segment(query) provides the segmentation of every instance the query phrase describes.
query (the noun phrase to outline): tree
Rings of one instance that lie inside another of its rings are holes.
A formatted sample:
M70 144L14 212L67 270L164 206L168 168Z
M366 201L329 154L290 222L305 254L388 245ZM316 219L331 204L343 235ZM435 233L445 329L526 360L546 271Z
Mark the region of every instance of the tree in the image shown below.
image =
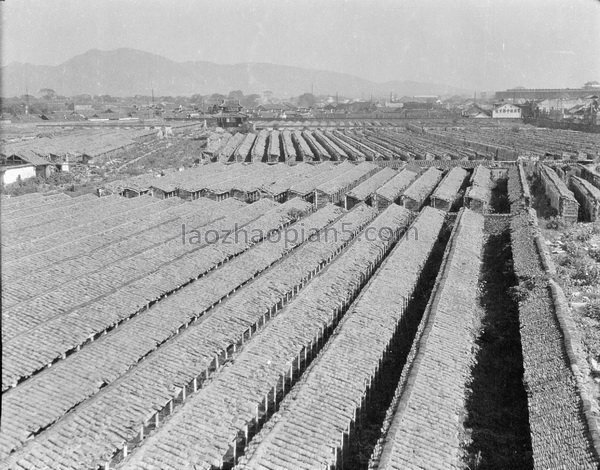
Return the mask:
M600 82L596 81L589 81L584 84L584 88L596 88L600 87Z
M305 93L299 97L298 100L298 106L301 107L305 108L309 108L313 107L316 103L316 99L314 95L310 93Z
M241 101L244 97L244 95L242 91L240 90L232 90L234 91L230 91L228 95L228 99L239 100Z
M110 95L107 94L99 96L99 100L104 103L111 103L118 102L116 101L118 100Z
M56 93L53 89L47 88L44 88L40 89L39 93L42 97L42 98L49 101L54 99L56 97Z
M260 98L260 95L256 94L249 94L251 95L244 96L240 101L240 103L243 107L248 108L252 108L257 106L259 102Z

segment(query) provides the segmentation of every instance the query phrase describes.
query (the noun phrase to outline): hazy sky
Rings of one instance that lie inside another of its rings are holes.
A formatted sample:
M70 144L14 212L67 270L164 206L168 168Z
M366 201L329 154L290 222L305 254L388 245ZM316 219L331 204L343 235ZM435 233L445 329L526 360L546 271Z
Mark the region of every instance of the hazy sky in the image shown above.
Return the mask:
M156 53L177 61L202 60L226 64L245 62L265 62L346 72L379 82L398 79L442 83L470 89L490 90L521 85L543 87L580 86L588 80L600 80L600 2L596 0L203 0L8 0L0 2L2 21L2 65L15 61L54 66L92 48L105 50L128 47Z

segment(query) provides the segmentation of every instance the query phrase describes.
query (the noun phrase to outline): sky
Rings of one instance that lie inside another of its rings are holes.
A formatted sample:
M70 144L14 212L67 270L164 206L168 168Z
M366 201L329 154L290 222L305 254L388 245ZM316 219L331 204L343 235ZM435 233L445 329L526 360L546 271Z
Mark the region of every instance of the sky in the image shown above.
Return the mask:
M17 62L45 65L57 65L90 49L109 50L126 47L158 54L176 61L208 61L223 64L262 62L344 72L375 81L408 80L445 84L467 89L494 90L517 86L534 87L578 87L590 80L600 80L600 0L150 0L6 0L0 2L1 30L1 65Z

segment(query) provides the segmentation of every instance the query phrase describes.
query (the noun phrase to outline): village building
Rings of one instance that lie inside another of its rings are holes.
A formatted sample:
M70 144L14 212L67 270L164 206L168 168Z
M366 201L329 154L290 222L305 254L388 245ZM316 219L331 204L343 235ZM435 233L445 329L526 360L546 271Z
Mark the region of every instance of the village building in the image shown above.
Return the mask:
M506 118L515 119L522 119L522 111L520 107L509 103L505 103L495 106L492 112L492 118L499 118L508 119Z
M168 178L156 178L155 182L154 182L150 188L152 195L157 198L161 199L165 199L178 196L178 189L176 185L171 182Z
M10 152L4 154L0 154L0 171L2 184L10 184L19 180L23 180L35 177L46 178L56 169L52 162L38 155L32 151L24 149L14 153Z

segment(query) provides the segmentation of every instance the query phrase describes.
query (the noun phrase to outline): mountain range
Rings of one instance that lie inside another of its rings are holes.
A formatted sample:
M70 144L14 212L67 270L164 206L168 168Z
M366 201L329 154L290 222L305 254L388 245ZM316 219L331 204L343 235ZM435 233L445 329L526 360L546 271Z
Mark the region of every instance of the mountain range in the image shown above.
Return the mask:
M81 94L123 96L150 95L153 89L156 96L169 96L220 93L226 94L233 90L242 90L244 94L259 93L269 90L276 96L283 97L297 96L312 90L317 94L341 95L355 98L384 97L394 92L397 96L470 94L470 91L441 84L423 83L412 81L394 81L378 83L349 74L264 63L248 63L225 65L202 61L176 62L162 56L133 49L123 48L110 51L91 50L76 56L57 66L48 66L14 63L1 67L1 97L21 96L28 90L31 95L44 88L54 89L59 95L71 96Z

